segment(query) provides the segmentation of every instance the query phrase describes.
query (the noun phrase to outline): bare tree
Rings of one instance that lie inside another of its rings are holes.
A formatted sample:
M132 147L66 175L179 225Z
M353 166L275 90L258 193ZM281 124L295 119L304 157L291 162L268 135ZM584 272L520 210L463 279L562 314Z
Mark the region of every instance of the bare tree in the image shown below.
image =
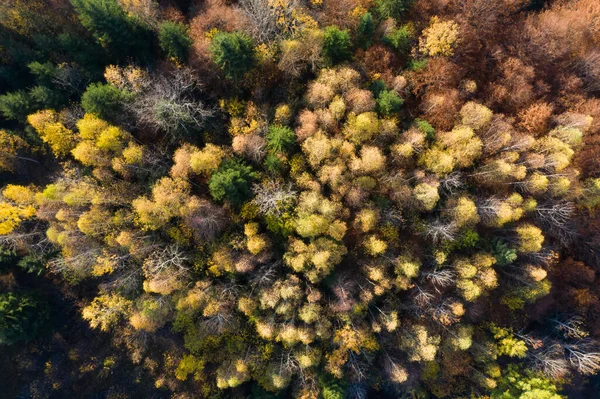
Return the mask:
M573 344L568 344L564 345L565 350L566 350L569 363L581 373L585 375L591 375L600 371L600 353L598 345L595 341L588 339L577 342Z
M185 224L192 230L195 237L200 240L212 241L217 237L226 225L227 221L227 216L224 209L206 200L201 200L196 204L193 205L185 215L184 220Z
M188 133L193 130L201 128L209 117L215 112L203 102L197 99L201 86L191 69L177 69L167 74L152 74L141 91L129 105L129 110L135 115L141 124L153 129L175 136Z
M577 339L581 339L586 337L590 334L585 330L585 326L584 319L580 316L573 316L569 317L563 316L558 316L550 321L555 325L556 329L569 338Z
M456 275L452 270L448 269L442 269L438 270L433 270L424 274L427 280L428 280L437 287L446 287L451 286L455 283L455 279Z
M455 191L460 189L465 186L464 180L463 182L464 177L461 172L455 171L440 180L440 188L444 191L449 195L453 195Z
M557 202L548 202L537 207L535 213L536 218L544 225L547 226L547 231L560 240L563 245L567 245L572 242L576 234L572 224L572 216L576 213L576 208L573 203L566 201L559 201Z
M277 24L277 18L268 0L241 0L239 3L241 9L248 18L250 23L250 33L254 39L261 43L269 42L277 38L278 34L280 33Z
M273 215L277 216L281 214L285 205L289 205L297 196L297 192L293 188L292 184L290 183L285 184L276 180L270 180L265 183L257 184L252 185L255 196L252 202L258 207L260 213L266 215Z
M540 350L531 350L526 353L528 357L535 367L551 378L557 379L562 378L569 373L568 363L564 355L564 350L562 346L556 343L552 343L543 346Z
M589 92L595 92L600 91L600 50L594 49L586 54L582 58L577 66L577 70L585 83L584 89Z
M457 226L453 223L447 223L439 219L427 224L425 227L423 234L434 242L437 243L443 240L454 241L456 237L457 230Z

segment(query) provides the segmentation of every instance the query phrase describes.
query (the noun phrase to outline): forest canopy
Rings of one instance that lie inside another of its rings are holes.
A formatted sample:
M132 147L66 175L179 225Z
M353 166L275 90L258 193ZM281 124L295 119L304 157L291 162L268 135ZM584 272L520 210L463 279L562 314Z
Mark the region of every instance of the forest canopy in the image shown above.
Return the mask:
M6 0L0 6L0 367L6 398L286 398L551 399L596 397L600 391L600 150L600 4L595 0Z

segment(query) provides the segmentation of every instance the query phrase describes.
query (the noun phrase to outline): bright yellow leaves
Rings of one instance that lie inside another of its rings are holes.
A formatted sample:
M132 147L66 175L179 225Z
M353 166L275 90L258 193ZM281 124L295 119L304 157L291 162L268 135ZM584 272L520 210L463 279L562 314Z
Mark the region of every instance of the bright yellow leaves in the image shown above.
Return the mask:
M326 237L320 237L307 244L298 239L291 239L288 251L284 256L284 260L287 265L291 267L294 271L304 273L311 282L315 283L319 281L330 273L336 265L340 263L347 250L343 245Z
M494 289L497 285L497 275L492 266L496 263L496 259L492 255L485 253L478 253L469 258L460 258L456 260L453 265L458 277L457 282L457 286L462 296L466 301L473 302L487 290Z
M3 197L12 202L4 201L0 201L0 235L8 234L12 232L23 222L34 217L36 213L35 200L34 202L35 195L34 191L26 187L14 185L8 185L2 192Z
M89 322L92 328L100 328L101 331L108 331L124 316L130 311L131 305L131 301L128 300L117 294L102 294L94 299L91 303L82 310L83 318Z
M90 114L86 114L77 124L82 141L72 150L73 157L86 166L105 167L111 166L111 158L120 156L128 141L132 139L131 135L117 127L109 125L108 123Z
M194 173L208 175L218 169L219 166L225 154L221 148L212 144L207 144L203 150L194 152L190 155L190 166Z
M269 239L267 235L257 233L259 229L258 223L247 223L245 227L244 231L247 238L247 247L248 251L254 255L259 254L267 248L269 244Z
M44 110L28 116L27 119L29 123L36 131L42 140L50 146L54 154L61 157L68 155L71 150L75 147L77 140L76 135L70 130L65 127L62 122L59 121L59 116L54 110Z
M519 241L519 245L518 249L522 252L538 252L542 249L542 245L544 241L544 237L541 230L537 227L531 224L525 224L516 228L515 230L518 236Z
M137 216L136 221L143 229L152 230L156 230L162 227L172 218L180 214L181 209L189 195L190 186L186 181L179 179L174 179L167 177L163 177L153 186L151 199L146 197L141 197L134 200L132 204Z
M429 27L424 30L422 36L419 41L419 49L422 54L433 57L438 56L453 56L454 48L459 38L459 27L457 23L451 20L449 21L442 21L436 16L431 18Z

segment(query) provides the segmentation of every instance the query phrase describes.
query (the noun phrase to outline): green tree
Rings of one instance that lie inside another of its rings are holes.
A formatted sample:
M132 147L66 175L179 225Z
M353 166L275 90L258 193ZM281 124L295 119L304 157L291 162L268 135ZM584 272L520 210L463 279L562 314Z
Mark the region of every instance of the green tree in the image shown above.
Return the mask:
M228 33L230 32L219 32L214 37L210 46L210 50L213 60L223 71L228 78L238 80L254 66L255 60L255 56L254 45L252 39L244 33L240 32Z
M258 177L252 168L241 161L237 160L230 160L222 163L217 172L213 174L209 182L209 189L212 196L215 200L226 200L234 204L239 205L250 197L252 193L251 188L252 181Z
M35 108L32 100L29 94L25 91L20 90L15 92L8 93L0 96L0 113L5 119L21 121L25 119Z
M124 104L129 96L121 90L109 84L94 83L90 85L82 95L81 104L86 113L92 114L102 119L109 121L115 121L116 117L123 111Z
M361 48L366 49L371 46L376 27L374 22L374 18L370 12L366 12L360 17L359 24L357 30L357 43Z
M34 338L47 320L48 316L47 309L38 301L29 295L10 292L0 295L0 345L10 345L20 341L28 341Z
M404 100L394 91L383 90L379 95L376 101L379 113L385 116L389 116L394 114L400 111L402 104L403 106Z
M414 38L414 27L410 24L406 24L399 28L394 30L389 34L385 35L383 39L384 42L400 52L402 55L407 54L410 50L412 42Z
M158 36L160 47L167 55L169 57L179 62L185 62L187 59L187 53L189 48L193 42L189 35L189 28L184 24L171 21L165 21L160 26Z
M375 0L375 8L378 14L382 19L389 18L400 18L405 12L409 10L415 0Z
M323 40L323 53L329 64L334 65L347 60L351 58L352 54L352 43L350 35L347 30L341 30L336 26L329 26L325 28Z
M274 125L270 127L268 132L266 136L267 146L270 151L277 152L286 152L291 151L294 147L296 143L296 136L293 130L288 127L279 125Z
M142 61L146 61L150 59L153 37L152 31L140 18L133 14L125 12L117 0L71 0L81 22L110 54L118 60L124 60L130 58L136 58Z

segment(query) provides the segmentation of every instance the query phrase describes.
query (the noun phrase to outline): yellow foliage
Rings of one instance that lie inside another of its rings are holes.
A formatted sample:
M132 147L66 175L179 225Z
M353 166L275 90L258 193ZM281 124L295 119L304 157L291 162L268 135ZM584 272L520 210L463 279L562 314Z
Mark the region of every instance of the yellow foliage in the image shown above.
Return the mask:
M58 156L64 157L74 148L77 140L75 134L64 126L59 120L58 115L55 111L49 110L45 110L29 115L27 118L28 122L36 131L42 140L46 143L48 143L53 152Z
M431 18L429 27L424 30L422 36L419 41L419 49L424 55L433 57L438 56L449 56L453 55L454 47L458 40L459 32L459 27L457 23L451 20L449 21L442 21L436 16Z

